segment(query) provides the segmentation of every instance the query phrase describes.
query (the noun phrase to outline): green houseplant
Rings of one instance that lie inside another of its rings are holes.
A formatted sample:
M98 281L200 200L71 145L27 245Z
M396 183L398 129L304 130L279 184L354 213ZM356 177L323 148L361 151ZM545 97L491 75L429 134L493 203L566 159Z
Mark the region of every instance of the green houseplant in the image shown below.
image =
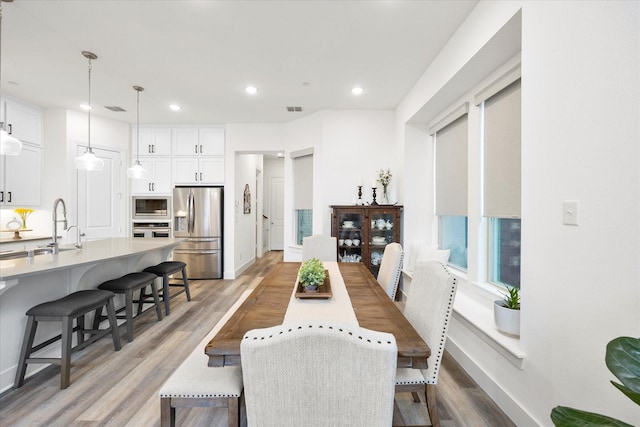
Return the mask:
M322 286L326 277L326 272L323 264L318 258L312 258L303 262L298 272L299 283L308 291L317 290L318 286Z
M520 291L519 287L512 286L508 286L503 299L494 301L494 318L497 328L501 331L507 334L516 336L520 336Z
M609 370L619 379L622 384L611 381L614 386L634 402L640 406L640 338L619 337L607 343L605 362ZM591 426L632 427L631 425L616 419L595 413L580 410L563 406L556 406L551 413L551 419L555 426L560 427Z

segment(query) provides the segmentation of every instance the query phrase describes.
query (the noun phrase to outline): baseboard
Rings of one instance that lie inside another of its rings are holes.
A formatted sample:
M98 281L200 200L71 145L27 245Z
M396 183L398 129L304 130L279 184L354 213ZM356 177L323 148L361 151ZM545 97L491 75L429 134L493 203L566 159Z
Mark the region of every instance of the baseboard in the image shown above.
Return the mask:
M474 361L449 335L446 344L446 350L483 390L502 410L517 426L521 427L542 425L533 418L509 395L478 365Z
M252 266L256 261L255 257L252 257L252 258L248 260L243 264L237 268L235 272L235 277L237 278L238 277L251 266Z

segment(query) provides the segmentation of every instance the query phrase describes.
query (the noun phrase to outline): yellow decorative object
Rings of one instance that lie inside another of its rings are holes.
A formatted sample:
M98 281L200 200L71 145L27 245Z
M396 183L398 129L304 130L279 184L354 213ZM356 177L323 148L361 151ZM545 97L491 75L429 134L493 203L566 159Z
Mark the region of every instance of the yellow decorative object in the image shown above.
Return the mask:
M14 211L19 215L22 221L22 229L27 229L26 220L28 216L32 213L33 213L33 209L25 208L16 208Z

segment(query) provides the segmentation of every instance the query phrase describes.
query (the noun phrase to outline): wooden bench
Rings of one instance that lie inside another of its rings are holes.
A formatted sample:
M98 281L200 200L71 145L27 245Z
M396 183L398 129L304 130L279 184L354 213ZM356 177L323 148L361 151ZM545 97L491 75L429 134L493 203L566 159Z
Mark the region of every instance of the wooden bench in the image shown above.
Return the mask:
M161 427L175 426L176 407L228 407L228 426L233 427L238 427L240 423L240 400L243 390L241 366L213 367L208 367L208 357L204 352L205 346L218 332L226 322L253 290L249 289L245 291L229 310L222 317L214 327L196 347L160 389L161 413Z

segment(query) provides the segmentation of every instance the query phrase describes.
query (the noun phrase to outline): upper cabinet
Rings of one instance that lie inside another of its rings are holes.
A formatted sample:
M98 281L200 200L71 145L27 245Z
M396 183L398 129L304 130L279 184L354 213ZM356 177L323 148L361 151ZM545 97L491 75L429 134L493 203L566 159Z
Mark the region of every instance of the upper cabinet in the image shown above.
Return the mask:
M173 185L199 185L224 184L225 127L221 126L160 126L146 125L140 127L139 136L139 154L137 143L137 128L132 125L132 156L134 160L139 157L142 164L149 172L149 178L145 180L133 180L131 187L132 194L170 194Z
M173 128L173 147L172 154L178 156L224 156L225 152L225 131L223 127L201 127L197 128Z
M42 131L43 115L42 110L36 107L6 99L1 100L3 109L1 117L7 120L1 120L7 123L5 129L8 133L23 142L42 147Z
M43 151L42 129L43 125L43 112L40 108L27 104L8 99L0 99L0 121L5 122L7 132L22 142L22 150L18 156L0 156L0 205L5 206L23 207L28 206L37 206L41 205L42 187Z
M139 156L171 156L172 140L172 128L163 128L142 126L140 127ZM134 157L137 153L137 130L135 126L132 129L132 144Z
M0 163L2 170L0 174L0 205L7 206L21 207L30 206L38 206L41 204L42 182L42 149L38 147L27 144L23 144L20 154L16 156L1 156L2 160Z
M140 194L144 195L153 194L171 194L172 190L171 173L171 158L157 158L147 157L141 160L142 165L148 172L148 177L145 179L136 179L132 180L132 194ZM132 162L136 160L134 158Z

